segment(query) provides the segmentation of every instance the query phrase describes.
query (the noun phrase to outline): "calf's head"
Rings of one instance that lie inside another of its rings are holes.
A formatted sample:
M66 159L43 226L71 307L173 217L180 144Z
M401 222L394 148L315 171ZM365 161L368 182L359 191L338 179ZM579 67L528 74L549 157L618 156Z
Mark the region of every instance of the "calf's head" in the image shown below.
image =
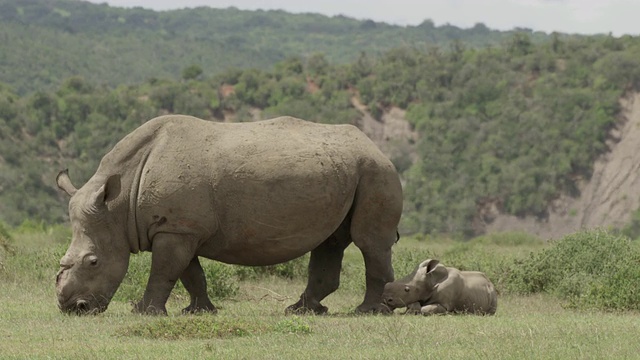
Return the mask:
M446 278L448 273L446 268L433 258L420 263L416 270L404 278L396 281L387 283L384 288L383 297L384 303L392 309L404 307L415 302L428 300L441 282Z
M126 222L116 209L123 200L118 198L121 192L119 175L113 175L106 178L93 178L80 189L76 189L71 182L66 170L58 174L56 180L58 187L71 196L69 204L69 213L72 231L72 238L70 246L60 262L60 269L56 277L56 289L58 305L62 312L79 314L98 313L105 310L127 271L129 259L129 247L126 238Z

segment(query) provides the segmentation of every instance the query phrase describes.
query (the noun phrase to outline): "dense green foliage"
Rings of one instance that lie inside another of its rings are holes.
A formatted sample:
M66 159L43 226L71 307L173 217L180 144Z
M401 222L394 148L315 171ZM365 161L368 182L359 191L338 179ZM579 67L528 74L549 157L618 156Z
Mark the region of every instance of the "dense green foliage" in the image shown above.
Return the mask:
M619 105L618 100L625 90L639 86L638 61L630 65L630 58L638 59L640 45L635 38L554 42L535 47L517 35L509 48L478 51L456 51L439 57L412 57L404 60L420 63L424 70L409 73L402 82L405 92L414 85L407 116L423 137L417 149L421 159L407 174L406 196L410 216L404 219L406 228L421 232L432 231L474 234L484 219L478 217L478 211L487 204L496 204L503 212L519 215L533 214L545 218L548 202L562 193L576 195L576 179L589 179L595 156L607 150L605 142L611 127L616 123ZM611 63L625 63L619 67Z
M291 57L277 64L269 71L255 69L227 71L212 77L204 77L197 66L185 67L182 81L158 80L113 89L95 86L81 77L68 78L56 91L20 96L5 86L0 89L0 219L14 226L31 218L57 223L65 218L64 197L52 186L58 169L69 167L74 180L81 185L94 172L101 157L125 134L154 116L169 113L186 113L207 119L244 121L281 115L291 115L318 122L359 124L362 115L351 101L357 96L376 117L394 106L408 109L407 117L421 137L415 148L417 160L412 166L403 158L392 158L405 178L405 210L402 227L404 232L447 233L469 236L482 231L480 211L485 204L494 204L509 214L546 216L547 203L563 193L575 194L577 178L589 178L594 158L605 150L608 131L618 120L618 100L625 90L637 88L640 81L640 42L635 38L593 38L533 44L524 33L513 37L505 48L467 49L460 43L446 51L435 48L425 52L404 48L395 49L379 57L362 56L351 64L333 65L320 53L307 58Z
M626 237L601 230L595 230L570 235L551 244L551 247L530 255L527 259L516 262L505 282L507 289L513 292L524 294L543 292L551 293L566 301L569 306L581 309L628 310L640 310L640 294L637 289L640 278L640 248Z
M467 30L448 25L436 27L432 22L427 20L418 26L403 27L374 22L370 20L361 21L341 16L329 17L312 14L293 15L282 11L242 11L235 8L221 9L202 8L157 12L140 8L126 9L74 0L0 0L0 80L10 84L20 93L51 89L69 76L80 75L92 83L114 86L142 82L152 78L180 79L182 69L198 63L206 75L212 75L233 66L267 69L275 63L293 55L304 55L322 52L333 62L342 63L355 60L361 51L378 54L400 45L421 48L462 39L477 46L496 45L510 36L510 32L493 31L481 24ZM539 41L548 37L545 33L534 33L534 38Z
M447 46L398 47L375 56L352 44L348 48L359 51L352 63L335 63L335 53L313 53L297 48L286 51L306 55L285 57L269 70L231 68L220 72L203 58L191 59L175 71L179 80L163 80L162 66L144 64L155 73L146 81L128 85L122 84L139 79L129 73L125 82L114 72L68 77L54 90L41 89L24 95L0 83L0 220L14 226L29 218L54 223L66 220L65 197L53 186L56 172L67 167L78 186L90 178L102 156L123 136L142 123L160 114L183 113L217 121L247 121L287 114L316 122L362 124L363 113L353 103L358 99L378 121L392 107L401 107L420 138L416 144L400 144L390 156L405 181L405 210L401 226L403 233L445 233L469 237L484 231L483 209L491 205L508 214L547 216L548 203L562 194L576 195L576 181L590 178L594 159L605 150L609 131L619 120L619 98L640 84L640 40L632 37L615 38L607 36L569 38L555 33L545 42L526 31L508 35L499 32L500 46L478 48L458 40ZM316 32L335 35L330 26L340 29L339 22L361 24L355 20L273 12L245 12L233 9L166 12L158 13L141 9L125 10L79 2L3 1L2 26L20 26L28 20L29 28L54 28L73 36L90 33L97 37L114 32L124 36L113 44L127 44L126 39L139 32L159 36L186 36L197 30L213 34L199 28L194 20L216 15L224 19L206 24L235 24L240 18L258 16L276 29L308 26L312 18L318 26ZM399 28L382 25L364 29L354 24L354 31L388 34L394 31L443 30L425 25L415 28ZM496 34L477 27L449 38L478 33ZM79 57L93 67L101 64L85 57ZM101 85L109 83L108 78L120 85L114 88ZM273 38L253 29L265 41ZM16 53L0 50L5 57ZM348 33L346 27L336 34Z

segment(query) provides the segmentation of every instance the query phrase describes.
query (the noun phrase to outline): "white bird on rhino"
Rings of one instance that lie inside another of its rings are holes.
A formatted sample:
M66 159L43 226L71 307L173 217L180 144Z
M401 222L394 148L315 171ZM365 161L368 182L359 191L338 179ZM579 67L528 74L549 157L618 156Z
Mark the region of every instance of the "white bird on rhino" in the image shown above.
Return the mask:
M308 283L299 301L286 309L290 312L310 311L323 314L328 309L319 303L338 287L344 249L352 242L362 251L366 268L366 294L358 312L389 312L381 300L384 284L392 280L391 251L402 209L402 189L395 167L362 132L350 125L323 125L287 117L251 123L216 123L179 115L169 115L152 119L122 139L102 160L96 172L84 186L76 190L65 170L57 176L57 185L72 197L68 205L73 239L62 260L56 280L58 304L63 312L96 313L105 310L127 271L130 253L152 251L150 276L142 299L134 306L134 311L145 313L166 313L165 303L179 278L191 296L186 312L217 311L207 296L205 276L198 260L200 256L232 264L259 266L285 262L311 251Z
M386 284L383 293L383 300L391 309L407 307L407 312L428 315L450 313L468 313L484 315L493 315L497 308L497 293L494 286L484 273L476 271L461 271L452 267L446 267L437 260L429 259L422 262L416 270L402 279Z

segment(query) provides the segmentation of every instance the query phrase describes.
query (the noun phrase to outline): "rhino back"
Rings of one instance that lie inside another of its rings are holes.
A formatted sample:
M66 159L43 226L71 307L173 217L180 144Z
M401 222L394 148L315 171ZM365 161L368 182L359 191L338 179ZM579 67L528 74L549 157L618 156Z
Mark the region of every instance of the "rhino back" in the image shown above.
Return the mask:
M465 284L464 288L465 290L464 297L466 300L466 306L469 308L475 309L474 312L487 313L491 314L495 313L497 301L497 292L492 282L488 279L484 273L475 271L462 271L461 274L464 279Z
M155 120L147 127L153 130L152 146L140 178L136 216L140 235L151 241L154 234L160 232L192 233L202 241L200 255L232 263L259 265L281 262L302 255L315 247L334 231L350 210L361 175L373 173L398 177L392 164L365 135L352 126L319 125L288 117L253 123L235 124L215 123L184 116L167 116Z

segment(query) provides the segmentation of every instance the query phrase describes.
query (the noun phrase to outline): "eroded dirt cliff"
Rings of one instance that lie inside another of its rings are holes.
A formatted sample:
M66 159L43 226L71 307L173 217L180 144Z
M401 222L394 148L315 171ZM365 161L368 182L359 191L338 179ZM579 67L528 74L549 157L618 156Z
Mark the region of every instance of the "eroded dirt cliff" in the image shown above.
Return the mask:
M595 163L592 178L578 181L579 197L562 196L550 205L548 218L542 219L531 217L519 218L514 216L497 213L497 209L492 209L495 213L491 222L486 224L487 233L507 231L524 231L546 239L554 239L579 230L600 227L623 228L630 220L631 214L640 207L640 93L635 93L621 99L622 111L620 122L611 134L610 151L602 155Z

